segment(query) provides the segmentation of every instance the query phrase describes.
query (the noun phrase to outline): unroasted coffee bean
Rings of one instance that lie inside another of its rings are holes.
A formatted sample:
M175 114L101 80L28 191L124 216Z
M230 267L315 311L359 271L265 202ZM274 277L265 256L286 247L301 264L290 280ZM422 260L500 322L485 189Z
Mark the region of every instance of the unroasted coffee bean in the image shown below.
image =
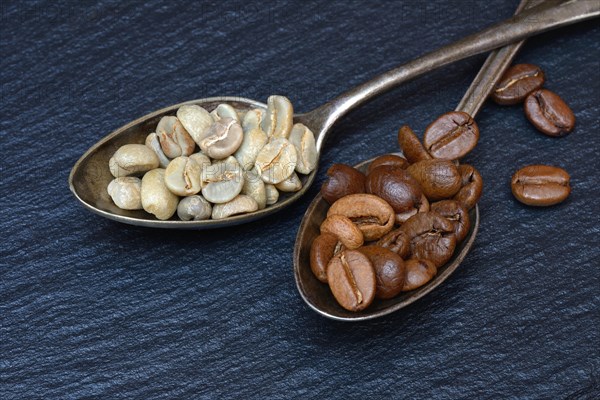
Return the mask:
M437 268L432 261L424 259L410 259L405 262L405 266L406 274L404 286L402 291L408 291L416 289L428 283L437 273Z
M234 155L244 170L250 170L254 167L257 155L267 142L268 138L267 134L260 128L260 123L264 117L265 111L260 109L255 109L247 112L243 119L242 125L244 137L240 146Z
M323 184L321 188L321 196L330 204L332 204L340 198L350 194L361 193L365 193L365 176L363 173L352 167L344 164L334 164L327 171L328 178Z
M442 115L428 126L425 131L423 142L425 148L434 158L452 160L460 158L470 152L477 144L479 137L479 129L477 125L470 115L464 112L453 111Z
M271 184L265 184L266 198L266 205L270 205L274 204L278 201L279 197L279 193L275 186Z
M223 118L216 122L206 131L203 139L201 140L199 145L203 153L214 159L223 159L233 154L240 146L244 137L242 128L237 121L231 118Z
M397 155L391 154L387 154L378 157L371 162L367 170L367 175L374 169L379 166L385 165L389 165L398 167L404 169L408 167L409 163L405 158Z
M265 145L258 154L255 163L257 170L265 183L277 184L291 176L295 169L297 162L297 153L295 147L286 138L275 138Z
M470 227L470 219L468 214L468 210L457 201L453 200L443 200L435 203L431 204L431 210L443 216L454 224L454 232L457 242L461 242L466 237Z
M407 170L419 183L428 200L433 201L449 198L455 195L461 187L461 176L455 164L451 161L438 159L433 159L418 162L409 166Z
M420 212L426 212L430 210L430 204L425 195L421 195L421 202L418 208L414 208L408 211L401 213L397 213L395 216L395 220L396 224L401 224L417 213Z
M402 169L394 166L384 165L373 169L366 179L365 187L367 192L379 196L391 205L395 213L403 213L408 212L414 209L417 210L420 208L422 199L422 192L419 184L409 173Z
M225 118L230 118L236 120L239 124L240 120L238 113L231 105L222 103L217 106L210 114L214 121L217 122Z
M244 184L243 172L236 160L232 157L223 161L215 163L211 165L205 165L201 172L202 188L202 193L203 197L212 203L226 203L234 199L241 191Z
M399 255L388 249L375 245L361 247L357 249L367 257L373 266L376 276L376 290L375 297L382 299L386 299L393 298L401 292L404 286L405 277L406 273L403 259Z
M109 183L107 190L113 201L119 208L127 210L137 210L142 209L141 196L141 180L136 177L119 177L121 178L116 178Z
M166 116L161 118L157 126L156 131L165 155L170 158L173 158L181 156L187 156L193 153L196 144L177 117L173 116Z
M477 203L482 194L483 184L483 180L480 174L473 166L466 164L462 164L457 167L461 177L461 187L457 194L452 199L459 201L468 210L472 209Z
M431 159L432 157L427 151L409 126L406 125L401 127L398 133L398 142L401 150L404 155L410 164L420 161Z
M177 214L180 219L184 221L192 220L197 221L205 220L210 218L212 213L212 205L200 195L194 195L192 196L182 198L177 207Z
M564 170L557 167L542 165L531 165L522 168L515 173L512 178L511 185L512 192L516 199L525 204L533 206L548 206L560 203L566 199L570 193L570 175Z
M141 144L127 144L119 148L109 160L109 169L112 175L116 178L135 174L140 174L158 167L159 165L159 160L155 152L146 146Z
M185 129L199 146L201 141L205 136L206 132L214 122L209 112L202 107L197 105L182 105L177 112L177 117Z
M256 201L251 197L246 195L239 195L232 200L226 203L219 204L215 204L212 211L212 219L222 219L227 218L231 216L253 212L258 210L258 205Z
M342 215L347 217L361 230L366 241L377 240L390 231L394 225L394 211L390 205L384 200L377 196L368 194L353 194L344 197L336 201L329 209L327 215Z
M349 249L355 249L363 245L364 239L362 232L348 217L341 215L329 215L323 222L320 227L321 234L327 233L334 234L344 246Z
M153 132L148 135L145 141L145 145L149 148L154 151L157 156L159 160L159 166L162 168L166 168L170 161L168 157L164 153L160 144L160 142L157 134Z
M506 105L512 105L520 103L533 91L539 89L543 86L545 79L544 73L538 66L531 64L516 64L509 68L495 86L493 91L491 97L497 104Z
M440 214L431 211L426 213L419 213L408 219L401 227L410 239L411 249L411 254L413 258L427 259L433 262L437 268L443 265L452 257L456 244L456 238L454 234L454 224Z
M327 283L327 266L336 253L336 249L341 251L341 245L336 236L329 234L323 234L316 237L311 246L310 255L310 263L311 269L315 276L322 282Z
M356 250L345 250L331 260L327 268L327 280L330 288L335 298L342 307L350 311L359 311L364 309L370 305L375 297L376 287L376 277L374 269L368 258L363 254Z
M410 240L407 234L400 228L392 231L387 234L378 241L377 245L388 249L392 251L397 254L404 259L408 257L410 253Z
M281 192L295 192L299 191L302 187L302 183L295 171L292 175L274 186Z
M268 98L267 103L267 112L261 124L262 129L269 137L288 138L292 129L293 119L293 107L289 99L283 96L273 95Z
M524 106L526 117L539 131L549 136L556 137L564 136L573 130L575 123L575 117L572 111L566 103L556 94L546 89L540 89L533 92L526 98Z
M174 159L169 163L165 171L165 182L170 191L179 196L187 196L197 194L201 189L201 168L194 160L188 157L182 156Z
M251 170L242 172L244 177L244 182L241 193L249 196L253 198L257 203L259 210L265 208L267 204L267 199L266 186L256 171L256 169Z
M317 164L317 152L315 138L313 132L307 127L300 123L298 123L293 125L291 132L289 136L289 141L296 147L298 159L296 166L296 172L303 174L308 174L316 168Z
M147 212L155 215L160 220L167 220L174 214L178 206L179 198L168 189L165 183L165 170L158 168L150 171L145 174L142 179L141 193L141 198L143 209Z

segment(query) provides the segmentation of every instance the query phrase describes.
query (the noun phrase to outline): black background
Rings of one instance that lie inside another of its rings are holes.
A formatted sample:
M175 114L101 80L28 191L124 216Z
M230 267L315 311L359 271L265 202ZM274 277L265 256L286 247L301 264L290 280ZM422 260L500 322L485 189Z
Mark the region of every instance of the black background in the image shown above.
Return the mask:
M441 287L408 308L384 318L360 324L329 321L307 308L297 292L292 271L292 251L299 221L323 181L325 171L333 162L355 163L382 153L397 151L396 130L408 123L420 134L436 116L455 107L485 58L481 55L452 65L411 82L352 113L338 124L322 155L318 180L303 200L275 216L244 226L205 232L142 229L106 220L85 210L69 192L67 180L71 167L84 152L100 138L129 121L157 109L186 100L219 95L237 95L264 101L272 93L287 95L298 111L308 111L361 82L402 63L512 15L517 1L318 1L139 2L75 1L1 1L1 140L0 397L4 399L43 398L553 398L598 398L600 374L600 243L599 214L600 25L595 20L531 38L516 60L538 64L546 71L547 87L566 99L578 118L574 133L558 140L540 134L526 121L521 108L487 104L477 118L482 133L479 145L465 160L480 169L486 184L480 204L481 227L473 249L456 273ZM565 203L551 208L535 209L514 201L508 184L515 169L534 162L566 167L572 177L572 194Z

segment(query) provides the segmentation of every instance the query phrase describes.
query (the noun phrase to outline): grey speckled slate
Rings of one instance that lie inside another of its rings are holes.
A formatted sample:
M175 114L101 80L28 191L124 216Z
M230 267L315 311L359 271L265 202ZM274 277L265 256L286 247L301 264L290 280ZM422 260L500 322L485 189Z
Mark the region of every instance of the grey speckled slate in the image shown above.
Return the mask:
M329 398L600 399L600 231L599 224L600 24L595 20L530 39L517 60L538 64L547 72L547 87L563 96L577 115L576 132L562 139L545 138L530 126L519 107L485 106L478 119L482 134L479 146L466 160L479 168L486 182L481 204L481 228L473 250L459 270L439 289L405 310L379 320L357 324L331 322L310 311L296 292L291 263L292 246L303 212L323 181L324 171L334 162L351 163L396 150L395 135L400 124L409 123L419 134L434 117L455 107L485 58L480 56L452 65L413 82L352 113L341 122L323 154L320 177L306 198L286 211L258 223L212 232L178 232L136 228L105 220L84 210L67 189L68 172L80 155L98 139L135 117L177 102L215 95L239 95L264 101L273 92L290 96L298 110L307 111L349 88L396 65L511 15L518 1L270 1L255 2L6 1L0 1L1 186L0 299L0 399L136 398L143 399L200 398ZM532 163L549 163L565 167L572 174L573 194L564 204L549 209L534 209L515 202L508 185L515 168Z

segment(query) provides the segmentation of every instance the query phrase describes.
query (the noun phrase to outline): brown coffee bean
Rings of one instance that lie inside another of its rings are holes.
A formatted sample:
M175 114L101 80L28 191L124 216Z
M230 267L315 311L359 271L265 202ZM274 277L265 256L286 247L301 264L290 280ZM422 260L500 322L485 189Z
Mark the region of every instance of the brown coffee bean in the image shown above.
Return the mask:
M470 115L464 112L453 111L443 114L428 126L425 131L423 142L425 148L434 158L452 160L461 158L472 150L477 144L479 137L479 129L477 125Z
M409 166L407 170L419 183L425 195L429 201L434 201L452 197L457 193L461 186L461 177L457 167L453 162L447 160L435 159L418 162Z
M402 291L404 284L406 274L403 260L399 255L388 249L375 245L361 247L358 250L366 256L372 264L374 268L376 276L376 290L375 297L382 299L386 299L393 298Z
M533 91L541 88L545 81L545 76L540 67L532 64L517 64L508 68L496 85L491 95L492 100L498 104L503 105L512 105L520 103Z
M437 268L432 261L424 259L411 259L406 261L405 262L405 266L406 274L404 286L402 291L408 291L416 289L428 283L437 273Z
M363 254L356 250L344 250L331 260L327 268L327 278L329 286L335 298L342 307L350 311L359 311L364 309L370 305L375 297L376 287L376 277L374 269L368 258Z
M398 134L398 139L399 147L409 163L414 163L419 161L431 159L432 157L421 143L419 139L412 130L409 126L405 125L400 128Z
M558 167L542 165L530 165L520 169L512 176L511 186L512 192L516 199L525 204L532 206L548 206L560 203L566 199L570 193L570 176L566 171Z
M470 228L470 219L467 209L457 201L453 200L443 200L435 203L431 204L431 211L436 212L452 222L454 226L454 232L457 242L461 242L467 235Z
M387 154L378 157L371 162L367 170L367 175L374 169L379 166L385 165L389 165L398 167L404 169L408 167L409 163L405 158L397 155L391 154Z
M399 255L403 259L407 258L410 253L410 242L409 238L403 230L400 228L392 231L387 234L383 237L376 243L377 245L388 249Z
M321 193L323 197L329 204L333 204L337 200L342 197L351 194L365 192L365 176L363 173L352 167L344 164L334 164L328 169L327 174L329 177L323 184L321 188Z
M402 213L417 209L421 206L422 192L418 182L408 173L404 170L397 167L384 165L373 169L366 179L365 186L367 193L375 194L383 199L391 205L395 213Z
M311 269L315 276L322 282L327 283L327 278L326 270L328 264L337 252L341 251L342 246L337 237L331 234L323 234L316 237L311 246L310 255L310 263Z
M419 212L426 212L430 210L430 206L429 202L425 196L426 195L421 195L421 203L419 208L414 208L406 212L402 213L396 213L395 220L396 224L401 224L414 215Z
M337 237L342 244L349 249L355 249L363 245L364 241L363 235L360 229L347 217L340 215L331 215L324 220L320 227L321 234L329 233Z
M483 184L483 179L477 170L469 164L462 164L458 166L458 170L461 176L461 187L457 194L452 199L459 201L468 210L472 209L477 203L482 194Z
M575 117L572 111L566 103L556 94L546 89L541 89L533 92L526 98L524 106L525 114L528 120L541 132L549 136L556 137L562 137L569 133L573 130L575 123Z
M384 200L377 196L369 194L351 194L343 197L335 202L328 211L327 215L342 215L347 217L361 230L365 240L370 241L379 239L393 228L395 219L394 209Z
M430 260L438 267L442 266L451 258L456 246L456 238L454 234L454 224L440 214L431 211L426 213L419 213L407 220L401 227L410 239L411 252L412 258L426 259Z

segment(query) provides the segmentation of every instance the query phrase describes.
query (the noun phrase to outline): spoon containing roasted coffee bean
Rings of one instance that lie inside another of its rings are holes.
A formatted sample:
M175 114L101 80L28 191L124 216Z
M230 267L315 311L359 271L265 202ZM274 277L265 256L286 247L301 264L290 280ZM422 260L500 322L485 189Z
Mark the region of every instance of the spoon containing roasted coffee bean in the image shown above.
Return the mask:
M213 97L182 103L153 112L118 129L91 147L75 164L69 177L70 189L86 208L102 216L125 223L152 227L204 229L244 223L272 214L291 204L304 194L315 178L319 153L333 125L349 111L404 82L452 62L472 56L548 30L600 16L600 3L583 0L551 0L496 25L409 62L347 92L309 113L293 114L291 103L281 96L271 96L267 104L238 97ZM457 147L477 141L468 129L443 136L444 125L428 136L427 147L435 154L456 156ZM210 217L201 199L194 203L203 210L193 211L187 199L178 214L178 203L188 196L202 196L212 206ZM141 190L134 184L115 183L108 189L112 181L129 176L141 178ZM141 202L129 202L125 208L119 207L121 197L133 197L141 194ZM125 147L145 145L150 151ZM190 177L198 172L198 165L201 171L200 180ZM233 157L238 164L232 168L228 157ZM260 179L264 185L256 182L245 182L251 179ZM169 169L169 164L180 157L176 164ZM211 169L204 162L218 165Z

